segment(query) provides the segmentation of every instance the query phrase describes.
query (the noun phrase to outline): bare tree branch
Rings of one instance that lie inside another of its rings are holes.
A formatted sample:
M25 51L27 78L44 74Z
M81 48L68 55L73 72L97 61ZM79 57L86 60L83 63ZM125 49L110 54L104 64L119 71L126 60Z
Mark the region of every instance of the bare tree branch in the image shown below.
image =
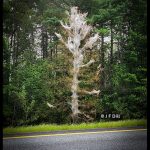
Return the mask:
M93 60L92 58L88 63L81 66L82 67L87 67L91 65L91 64L95 62L94 58Z
M51 104L47 102L47 105L51 108L53 108L56 107Z

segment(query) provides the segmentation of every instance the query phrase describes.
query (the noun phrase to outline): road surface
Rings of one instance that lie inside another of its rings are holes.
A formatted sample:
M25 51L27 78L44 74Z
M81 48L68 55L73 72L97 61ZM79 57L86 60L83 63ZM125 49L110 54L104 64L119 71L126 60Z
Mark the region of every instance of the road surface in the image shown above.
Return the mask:
M49 133L48 132L44 133L28 134L23 135L23 134L12 136L5 136L3 139L3 150L146 150L147 148L147 130L145 129L136 129L130 128L132 129L104 129L77 131L65 131Z

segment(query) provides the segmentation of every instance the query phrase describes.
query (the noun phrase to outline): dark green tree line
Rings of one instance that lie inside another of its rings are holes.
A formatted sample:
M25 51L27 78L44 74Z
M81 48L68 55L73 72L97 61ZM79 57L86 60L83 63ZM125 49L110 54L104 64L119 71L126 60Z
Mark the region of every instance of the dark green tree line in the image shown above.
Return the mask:
M101 92L99 97L85 96L78 97L84 105L82 109L86 111L95 110L94 120L100 121L100 113L120 113L123 119L138 118L145 118L147 105L146 99L147 95L147 12L147 0L73 0L25 0L21 1L17 0L5 0L3 3L3 96L3 120L5 126L14 125L34 124L45 123L70 123L71 119L70 114L71 111L69 106L71 78L70 73L71 63L72 57L65 48L58 40L54 33L60 31L65 38L66 34L62 29L59 22L61 20L66 21L66 10L70 11L70 7L74 6L78 6L81 12L88 12L87 21L94 26L94 32L99 32L100 38L97 44L92 51L88 50L86 55L87 60L94 57L97 61L89 68L82 71L80 78L85 80L80 83L80 87L85 87L89 89L93 87L99 88ZM99 63L103 69L99 75L92 79L93 73L97 68ZM48 108L47 102L54 105L54 108ZM87 72L84 76L84 71ZM90 81L89 83L85 81Z

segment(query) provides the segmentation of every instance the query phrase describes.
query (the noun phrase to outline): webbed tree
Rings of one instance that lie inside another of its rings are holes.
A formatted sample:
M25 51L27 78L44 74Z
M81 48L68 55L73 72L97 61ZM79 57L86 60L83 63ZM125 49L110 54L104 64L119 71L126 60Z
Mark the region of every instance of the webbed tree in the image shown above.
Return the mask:
M60 22L62 26L65 30L68 36L67 35L68 39L66 41L60 34L56 33L56 35L60 40L67 48L72 54L73 56L73 71L72 69L73 77L72 84L71 88L72 96L71 106L73 123L74 123L78 122L79 116L79 114L81 114L85 115L83 111L82 113L79 109L79 102L78 98L79 86L79 82L78 78L80 71L81 68L90 66L90 65L96 61L94 59L91 59L87 64L83 64L84 57L85 55L86 49L92 49L94 43L98 40L99 36L100 35L96 34L95 35L88 38L92 29L92 27L91 26L87 24L86 19L87 13L82 14L82 13L79 12L77 7L72 7L71 9L71 13L69 14L68 12L69 23L63 24L63 22ZM100 90L95 90L94 88L91 92L84 90L81 91L87 94L97 94L97 96L100 92Z

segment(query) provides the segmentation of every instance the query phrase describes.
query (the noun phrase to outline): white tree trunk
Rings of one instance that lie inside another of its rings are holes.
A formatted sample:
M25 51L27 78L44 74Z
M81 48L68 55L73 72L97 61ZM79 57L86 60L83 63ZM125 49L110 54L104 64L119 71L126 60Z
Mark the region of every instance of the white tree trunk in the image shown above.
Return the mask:
M55 33L56 35L60 40L69 50L73 55L73 69L72 74L73 72L73 77L71 89L72 93L72 99L71 103L72 117L74 123L76 123L78 120L78 114L82 112L79 111L78 94L78 82L79 84L78 78L79 72L81 67L87 67L95 61L94 59L90 60L87 64L83 65L83 52L88 48L92 49L93 44L96 42L99 37L98 34L96 34L92 37L90 37L82 48L79 48L82 40L84 40L86 37L90 32L92 28L92 27L86 24L86 15L88 14L82 14L79 12L78 11L77 7L72 7L71 10L71 14L67 14L69 15L69 22L70 26L66 24L64 26L63 22L60 22L63 28L67 31L68 35L68 40L66 43L60 34L56 33ZM99 94L99 91L94 90L91 92L87 92L86 90L86 94ZM84 114L83 112L82 114Z
M77 57L74 57L73 66L73 78L71 90L72 92L72 99L71 104L72 114L73 122L77 122L76 121L78 117L78 113L80 113L79 109L78 108L79 104L78 103L78 97L77 93L78 89L78 82L79 84L78 78L79 70L80 68L78 64L77 64L78 62Z

